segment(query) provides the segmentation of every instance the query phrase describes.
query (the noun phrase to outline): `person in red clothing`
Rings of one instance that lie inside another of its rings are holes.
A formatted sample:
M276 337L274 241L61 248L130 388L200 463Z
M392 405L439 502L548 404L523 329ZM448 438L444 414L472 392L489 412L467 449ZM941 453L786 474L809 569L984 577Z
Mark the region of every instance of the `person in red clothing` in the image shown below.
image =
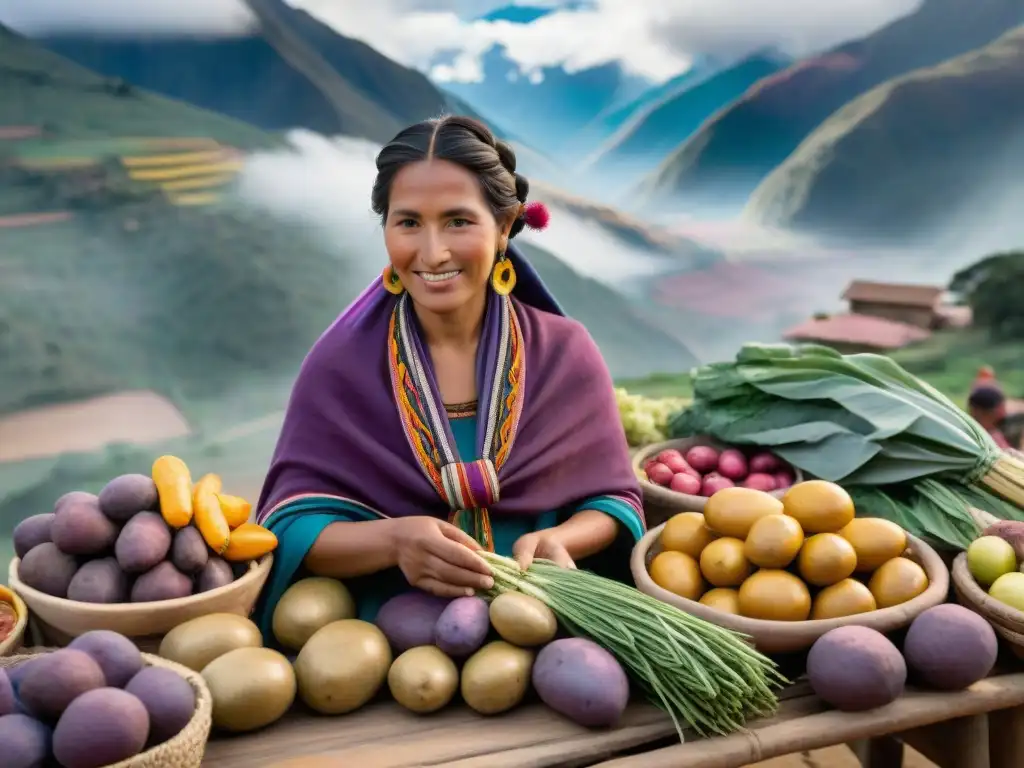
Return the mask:
M1000 427L1006 415L1006 398L1001 389L993 383L988 383L974 388L968 399L968 410L971 416L989 433L1000 448L1009 449L1011 446Z

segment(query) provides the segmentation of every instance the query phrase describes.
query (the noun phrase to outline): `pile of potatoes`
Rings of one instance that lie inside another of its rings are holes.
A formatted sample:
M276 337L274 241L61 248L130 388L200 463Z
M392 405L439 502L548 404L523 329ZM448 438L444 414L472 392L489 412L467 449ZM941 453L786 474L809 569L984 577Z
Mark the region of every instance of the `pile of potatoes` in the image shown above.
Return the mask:
M170 669L145 665L141 653L130 640L112 631L99 630L80 635L65 649L34 656L0 672L0 763L6 768L31 768L54 764L67 768L96 768L124 761L177 735L192 720L196 705L195 692L187 680Z
M506 712L522 702L532 687L546 705L584 726L609 726L618 721L629 700L629 683L623 668L610 653L586 638L558 638L558 620L548 607L537 598L514 592L503 593L489 603L479 596L446 600L415 590L397 595L383 604L373 624L355 619L355 604L344 585L332 579L312 578L295 583L282 597L273 616L273 630L278 643L299 653L295 662L299 698L314 710L330 715L353 711L375 697L385 684L396 702L419 715L439 711L459 695L470 708L486 716Z
M58 499L52 513L38 514L21 521L12 533L17 557L21 558L17 575L24 584L49 595L85 603L151 602L179 598L225 586L247 570L249 562L275 549L277 542L273 532L248 521L251 506L242 498L221 493L221 479L210 473L193 485L187 466L179 459L165 455L155 462L152 475L126 474L114 478L97 495L81 491L69 492Z
M201 673L213 696L213 726L229 732L250 732L279 720L297 700L318 714L339 715L353 712L376 698L386 687L399 705L418 714L437 712L459 695L471 709L488 716L508 711L522 702L533 688L545 704L583 726L598 727L616 724L627 706L630 689L627 676L615 657L596 644L583 638L558 637L558 622L548 607L534 597L509 592L488 602L478 596L444 600L416 590L393 596L381 608L374 623L359 620L353 598L344 584L331 578L313 577L294 582L279 600L272 617L273 638L294 660L264 645L260 630L247 618L232 614L210 614L181 624L162 638L159 655Z

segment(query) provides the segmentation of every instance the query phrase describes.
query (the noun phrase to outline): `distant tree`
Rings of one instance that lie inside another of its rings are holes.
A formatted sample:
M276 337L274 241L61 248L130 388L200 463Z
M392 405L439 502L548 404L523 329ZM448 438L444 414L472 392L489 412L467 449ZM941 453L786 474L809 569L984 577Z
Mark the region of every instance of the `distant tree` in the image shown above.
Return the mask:
M1024 251L1011 251L991 255L955 274L949 286L951 292L960 296L971 308L975 325L986 330L996 339L1024 339Z

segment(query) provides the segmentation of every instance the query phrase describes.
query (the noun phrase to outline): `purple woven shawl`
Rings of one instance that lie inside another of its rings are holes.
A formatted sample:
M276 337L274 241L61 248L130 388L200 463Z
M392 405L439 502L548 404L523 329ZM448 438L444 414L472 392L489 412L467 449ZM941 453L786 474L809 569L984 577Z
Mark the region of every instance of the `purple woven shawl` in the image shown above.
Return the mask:
M521 408L509 422L515 435L496 471L499 492L487 507L490 515L515 514L537 515L599 495L617 496L642 514L638 483L632 471L609 372L593 340L581 324L565 317L528 264L513 251L518 278L515 297L506 300L490 293L478 355L478 449L487 444L487 409L496 396L507 402L512 389L494 388L496 372L508 379L502 368L502 310L510 304L521 338ZM423 514L447 518L454 509L424 468L406 428L396 391L393 354L389 348L399 298L387 293L378 280L350 305L312 347L295 382L284 423L258 505L260 522L292 499L307 495L328 495L356 502L391 517ZM447 421L413 311L405 317L428 384L421 412L438 409L447 434Z

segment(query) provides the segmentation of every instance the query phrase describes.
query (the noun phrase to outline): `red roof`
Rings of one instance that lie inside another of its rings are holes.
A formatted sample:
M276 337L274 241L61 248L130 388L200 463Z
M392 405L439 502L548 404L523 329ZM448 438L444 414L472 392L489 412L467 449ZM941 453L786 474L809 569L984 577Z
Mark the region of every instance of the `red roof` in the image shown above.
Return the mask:
M855 280L846 289L842 298L848 301L854 301L926 308L934 308L943 293L943 289L935 286L906 284L871 282Z
M897 349L918 341L922 341L930 336L930 332L915 326L866 315L844 314L818 320L810 320L786 332L784 338L795 341L854 344L879 349Z

